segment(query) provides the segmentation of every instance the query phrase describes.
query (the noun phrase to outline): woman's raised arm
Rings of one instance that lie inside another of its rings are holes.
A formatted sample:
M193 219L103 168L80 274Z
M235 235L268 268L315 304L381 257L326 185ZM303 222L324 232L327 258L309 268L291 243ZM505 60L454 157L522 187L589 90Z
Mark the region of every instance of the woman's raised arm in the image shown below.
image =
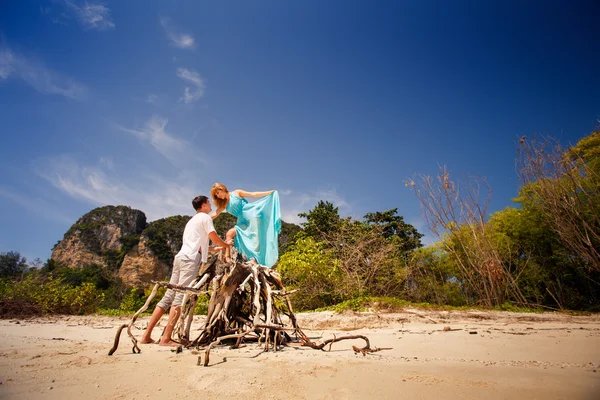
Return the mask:
M243 198L248 197L254 198L259 197L263 197L271 194L276 191L275 190L256 192L250 192L239 189L236 191L239 196Z

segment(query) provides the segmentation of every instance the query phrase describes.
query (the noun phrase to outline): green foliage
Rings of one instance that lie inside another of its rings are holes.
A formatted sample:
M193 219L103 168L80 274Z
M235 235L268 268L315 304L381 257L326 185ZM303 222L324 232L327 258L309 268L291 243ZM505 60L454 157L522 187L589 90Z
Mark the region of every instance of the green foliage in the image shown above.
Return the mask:
M347 297L341 286L341 272L330 251L325 250L324 245L316 241L311 237L300 237L287 252L280 257L277 267L288 289L299 288L299 292L294 294L293 301L295 308L299 310L313 309L338 302Z
M439 305L462 306L468 304L468 297L463 290L465 283L460 270L438 243L427 247L418 249L411 254L407 267L407 279L403 293L403 297L411 301L419 303L424 302Z
M100 308L93 314L112 317L116 317L131 316L131 312L129 311L124 311L118 308ZM146 315L150 312L144 312L146 313L142 313L142 315Z
M91 264L80 268L70 268L62 266L55 266L51 273L61 280L65 284L74 287L80 286L84 283L89 283L98 289L105 290L116 283L116 279L112 273L106 270L103 266L95 264ZM43 268L39 271L43 275L47 275L48 271Z
M21 257L20 253L14 251L10 251L5 253L0 253L0 278L12 278L20 276L27 271L28 267L26 257Z
M338 219L334 226L330 224L327 232L319 231L318 239L303 232L299 233L295 242L279 259L278 268L281 272L283 280L289 288L297 288L301 290L292 298L297 309L312 309L338 303L345 300L367 295L378 296L387 296L400 295L406 278L405 262L408 254L399 244L400 239L397 235L385 236L383 226L347 219Z
M415 227L405 222L403 217L397 214L397 207L389 210L381 212L367 213L364 217L365 222L369 225L374 226L378 226L381 230L383 236L388 239L396 239L399 245L401 251L408 251L416 249L422 246L420 239L424 235L417 231Z
M70 268L60 264L54 260L50 259L44 267L34 273L41 279L46 279L51 276L57 278L64 284L71 287L79 287L86 283L92 284L96 289L100 290L105 294L100 305L103 308L118 308L122 300L123 296L127 293L127 289L121 280L117 277L116 273L100 265L94 264L87 265L80 268Z
M129 291L129 293L124 296L119 306L119 310L126 312L137 312L145 303L146 298L144 296L143 289L134 288Z
M600 209L600 131L596 131L581 140L573 147L565 151L558 144L550 152L547 148L550 139L540 142L535 140L523 142L521 152L522 175L526 182L520 191L517 200L525 210L531 210L540 215L548 228L558 235L563 247L577 262L586 264L588 269L600 272Z
M164 263L171 264L175 256L182 246L182 242L183 232L187 223L191 218L190 216L179 216L179 215L152 221L144 230L142 235L148 238L147 245L158 258Z
M439 304L433 304L426 302L414 302L392 297L383 297L361 296L333 305L317 309L314 311L332 311L338 313L343 313L348 311L357 312L404 312L407 308L443 311L480 309L481 310L488 310L491 308L467 306L463 305L458 306ZM517 306L509 302L506 302L501 305L492 308L493 310L526 313L539 313L544 310L534 307L523 307Z
M436 304L432 304L425 302L414 302L392 297L383 297L361 296L330 306L317 309L316 311L332 311L338 313L342 313L347 311L360 312L402 312L409 308L415 308L431 310L465 310L472 307L442 305Z
M32 274L21 280L15 281L0 280L0 315L4 316L17 315L46 314L86 314L96 311L104 298L104 294L90 283L85 283L77 287L72 287L50 275L45 278Z
M138 288L130 288L127 293L123 298L118 308L123 312L134 313L138 311L143 306L153 290L153 286L144 289ZM155 296L148 306L147 311L152 312L160 300L164 295L167 289L163 287L159 287Z
M282 221L281 231L278 238L279 254L281 255L288 251L288 250L295 241L299 233L302 232L302 228L295 224L289 223Z
M527 307L523 307L515 305L514 304L509 302L506 302L498 306L494 307L494 310L503 311L515 312L532 313L539 313L543 311L539 308Z
M206 315L208 311L208 307L210 299L207 295L203 294L199 294L197 302L194 310L194 314L197 315Z
M549 227L546 219L538 207L524 205L524 209L507 208L492 215L489 223L493 228L498 246L504 257L511 260L511 264L516 273L518 286L528 304L565 309L592 309L600 303L600 287L596 282L600 282L600 273L588 270L583 262L575 257L564 244L558 234Z
M382 227L375 225L369 225L363 222L347 219L341 220L336 228L323 238L335 257L343 274L344 290L350 297L363 295L386 296L399 295L405 276L405 267L406 252L401 251L397 237L386 238L382 233Z
M589 165L596 174L600 174L600 130L596 130L589 135L583 138L574 146L566 152L566 157L571 160L576 159L580 159Z
M104 295L104 299L99 307L107 309L108 308L118 309L123 298L127 294L128 288L120 280L114 279L108 288L103 290Z
M213 224L216 232L223 239L228 230L234 227L237 221L236 217L226 212L222 212L218 217L213 220Z
M315 208L314 208L307 213L300 213L299 216L307 219L307 222L301 224L306 234L313 237L318 238L323 235L335 230L337 227L341 219L339 215L338 208L329 202L320 200Z

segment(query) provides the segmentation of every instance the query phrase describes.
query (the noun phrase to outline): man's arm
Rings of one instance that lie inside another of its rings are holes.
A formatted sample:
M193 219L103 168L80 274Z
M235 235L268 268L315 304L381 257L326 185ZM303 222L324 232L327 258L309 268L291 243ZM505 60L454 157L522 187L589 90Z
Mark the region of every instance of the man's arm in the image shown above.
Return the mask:
M211 231L208 236L212 242L218 246L223 247L231 247L231 244L224 241L219 237L215 231Z

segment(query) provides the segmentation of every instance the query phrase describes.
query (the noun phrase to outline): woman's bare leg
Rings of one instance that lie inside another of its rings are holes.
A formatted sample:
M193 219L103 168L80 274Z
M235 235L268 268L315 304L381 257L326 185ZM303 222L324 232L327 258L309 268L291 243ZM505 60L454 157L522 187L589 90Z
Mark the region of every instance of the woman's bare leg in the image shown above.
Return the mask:
M226 234L226 241L228 240L232 240L235 238L236 234L235 228L231 228ZM225 251L225 258L226 262L229 262L231 257L230 256L230 249L228 246Z

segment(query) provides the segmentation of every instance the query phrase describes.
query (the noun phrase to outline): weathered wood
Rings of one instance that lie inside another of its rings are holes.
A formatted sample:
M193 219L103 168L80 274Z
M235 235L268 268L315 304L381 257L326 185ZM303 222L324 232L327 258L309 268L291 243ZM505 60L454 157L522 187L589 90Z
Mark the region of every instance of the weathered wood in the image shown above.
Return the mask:
M245 341L255 341L265 351L277 351L280 347L293 343L290 333L296 337L300 345L322 350L327 346L339 341L351 339L363 339L367 346L360 348L353 346L354 351L364 354L383 349L371 348L368 338L362 335L352 335L332 338L318 343L312 342L299 327L292 306L290 295L296 291L287 291L278 273L270 268L248 261L236 254L232 254L231 261L225 262L222 258L211 255L210 261L200 272L199 276L191 286L186 287L160 282L156 283L153 292L144 305L134 316L129 324L122 326L117 333L113 347L108 355L113 354L118 346L118 338L122 330L127 327L129 332L138 315L146 309L160 285L177 291L185 293L182 311L175 330L180 343L186 348L194 347L205 349L204 362L199 356L198 365L209 366L210 350L226 341L235 341L230 348L236 349ZM191 341L189 337L197 296L202 293L210 293L207 315L198 337ZM139 352L136 339L130 333L134 346L134 352ZM289 326L282 319L283 314L289 318Z
M137 340L133 334L131 333L131 329L140 314L146 310L153 299L156 296L160 283L156 283L151 293L147 299L145 303L134 315L131 320L129 324L125 324L120 326L115 336L113 347L108 354L110 357L117 350L119 343L120 336L124 328L127 328L127 332L133 343L133 353L141 353L141 349L137 346Z

